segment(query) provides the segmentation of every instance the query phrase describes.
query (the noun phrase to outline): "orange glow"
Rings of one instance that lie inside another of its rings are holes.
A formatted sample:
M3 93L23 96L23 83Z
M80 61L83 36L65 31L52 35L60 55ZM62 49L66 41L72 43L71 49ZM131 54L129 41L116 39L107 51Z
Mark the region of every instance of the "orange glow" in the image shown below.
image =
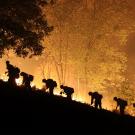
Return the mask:
M81 94L79 95L77 95L77 91L76 90L72 97L73 100L76 101L83 103L87 103L90 104L90 102L91 98L87 95L88 96L81 96ZM112 101L110 102L109 103L108 98L105 99L105 101L103 97L102 105L103 109L104 109L112 111L116 108L116 103ZM126 110L126 114L131 114L129 115L135 116L135 109L131 106L133 105L131 105L127 107ZM16 82L18 86L22 85L22 79L21 77L17 79L16 78ZM54 95L59 95L60 97L60 93L61 89L57 88L55 88L54 93ZM7 81L8 79L8 77L4 74L3 73L0 77L2 80ZM31 87L37 86L36 85L33 81L31 84ZM64 95L63 93L62 97L66 97L65 93ZM42 87L37 87L40 89L42 89ZM48 91L49 90L45 91L48 92Z
M8 81L8 78L6 74L2 74L0 77L0 79L1 79L6 82Z
M19 78L15 80L17 85L19 86L22 85L22 78Z
M31 85L31 87L37 86L33 83L29 84Z
M84 97L78 96L80 97L76 96L73 96L73 100L78 101L84 103L86 103L86 101Z

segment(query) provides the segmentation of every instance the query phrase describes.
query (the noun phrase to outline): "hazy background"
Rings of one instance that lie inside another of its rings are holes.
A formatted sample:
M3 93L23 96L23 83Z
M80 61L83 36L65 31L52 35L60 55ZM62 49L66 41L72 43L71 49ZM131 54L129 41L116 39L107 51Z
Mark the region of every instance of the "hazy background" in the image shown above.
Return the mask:
M45 47L45 51L42 56L30 58L19 58L14 55L11 51L6 53L7 55L0 60L0 73L1 77L5 77L4 73L6 72L5 61L10 60L12 64L18 66L21 70L30 74L34 75L34 84L39 88L43 87L42 78L52 78L57 81L58 87L55 91L56 94L59 94L59 84L67 85L75 88L74 99L84 102L89 103L90 99L88 95L88 91L98 91L104 95L103 103L103 107L107 109L113 109L115 105L112 99L115 95L116 96L129 100L129 105L135 101L135 44L135 7L134 9L135 1L133 0L55 0L53 6L49 5L47 8L43 9L50 24L54 26L54 31L42 42ZM127 111L133 114L134 110L129 107Z

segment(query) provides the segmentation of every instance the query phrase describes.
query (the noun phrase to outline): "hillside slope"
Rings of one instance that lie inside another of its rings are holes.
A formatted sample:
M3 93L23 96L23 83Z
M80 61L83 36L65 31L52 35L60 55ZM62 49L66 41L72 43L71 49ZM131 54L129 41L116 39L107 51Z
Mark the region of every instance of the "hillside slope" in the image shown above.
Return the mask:
M0 130L11 130L28 131L26 130L38 132L40 131L47 132L59 132L63 133L67 132L71 133L76 132L90 132L88 133L97 132L133 132L135 131L135 118L127 115L123 116L121 116L112 112L105 110L97 110L92 107L86 104L81 103L74 101L68 101L66 98L58 96L51 96L41 91L28 91L22 88L14 88L14 89L10 87L6 84L2 84L4 85L0 85Z

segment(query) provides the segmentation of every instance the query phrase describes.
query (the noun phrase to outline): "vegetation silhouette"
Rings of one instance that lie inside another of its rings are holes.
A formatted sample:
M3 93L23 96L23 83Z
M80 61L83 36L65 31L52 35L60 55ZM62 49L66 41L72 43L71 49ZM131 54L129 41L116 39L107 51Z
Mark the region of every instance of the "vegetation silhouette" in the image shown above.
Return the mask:
M125 112L124 112L127 105L128 105L127 101L120 98L114 97L114 101L116 101L117 102L116 111L119 106L120 112L121 113L119 114L124 115Z
M91 96L91 106L94 102L94 106L96 109L100 108L98 109L102 109L102 104L101 99L102 101L103 96L97 92L89 92L88 95Z
M64 90L60 92L61 96L62 94L66 94L67 95L67 99L70 100L72 100L72 94L74 93L74 89L70 87L62 85L60 85L60 88Z
M34 55L41 55L44 49L43 44L42 46L41 39L42 39L50 33L53 29L53 27L49 25L46 19L43 14L42 8L51 3L46 1L47 0L25 0L21 1L15 0L9 1L11 0L0 0L0 42L1 46L0 57L2 57L5 53L5 49L12 49L14 53L18 56L23 57L29 56L31 57Z

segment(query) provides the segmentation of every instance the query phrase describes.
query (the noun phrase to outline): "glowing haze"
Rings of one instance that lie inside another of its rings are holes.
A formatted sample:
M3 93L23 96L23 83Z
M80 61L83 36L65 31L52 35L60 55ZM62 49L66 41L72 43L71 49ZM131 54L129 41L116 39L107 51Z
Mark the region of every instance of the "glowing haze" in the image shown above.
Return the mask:
M45 9L43 9L50 24L54 26L54 31L42 42L45 47L45 51L43 55L39 57L27 58L26 59L17 57L11 52L13 51L7 52L6 56L1 59L0 63L1 67L0 69L1 77L5 78L4 74L6 70L5 66L5 62L7 59L11 61L11 63L19 67L23 71L28 73L34 75L34 84L39 88L43 87L42 78L52 78L57 81L58 84L63 84L69 86L74 87L75 91L73 98L79 101L89 103L90 99L88 95L88 91L98 91L103 94L103 107L109 109L113 109L115 105L113 101L113 96L121 97L128 100L130 104L134 102L135 94L135 79L134 62L135 55L134 57L135 46L134 48L135 40L135 8L131 5L135 4L134 0L75 0L55 0L54 4L49 6ZM59 92L59 85L55 92L57 95ZM130 113L134 113L129 107L128 109Z

